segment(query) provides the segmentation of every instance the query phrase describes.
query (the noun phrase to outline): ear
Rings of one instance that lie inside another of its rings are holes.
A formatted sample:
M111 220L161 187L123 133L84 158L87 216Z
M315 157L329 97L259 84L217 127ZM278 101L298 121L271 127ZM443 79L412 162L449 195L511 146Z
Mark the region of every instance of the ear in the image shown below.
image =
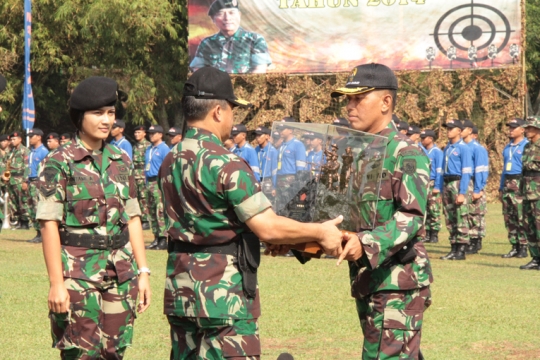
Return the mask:
M392 109L393 100L392 95L388 92L384 91L383 93L382 91L381 102L381 111L384 113L390 112L394 111Z
M220 104L216 105L212 111L213 111L213 116L215 121L220 122L224 121L223 120L224 113L224 109Z

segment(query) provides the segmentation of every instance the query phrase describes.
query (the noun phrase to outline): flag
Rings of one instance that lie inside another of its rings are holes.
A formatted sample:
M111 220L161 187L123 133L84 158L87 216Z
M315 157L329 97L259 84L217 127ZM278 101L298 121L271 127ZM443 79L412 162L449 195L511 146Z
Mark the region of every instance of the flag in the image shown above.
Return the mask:
M31 43L31 23L32 19L31 14L31 0L24 0L24 27L25 49L25 76L23 94L23 104L22 111L23 129L26 131L34 127L35 119L35 112L34 101L31 83L30 47Z

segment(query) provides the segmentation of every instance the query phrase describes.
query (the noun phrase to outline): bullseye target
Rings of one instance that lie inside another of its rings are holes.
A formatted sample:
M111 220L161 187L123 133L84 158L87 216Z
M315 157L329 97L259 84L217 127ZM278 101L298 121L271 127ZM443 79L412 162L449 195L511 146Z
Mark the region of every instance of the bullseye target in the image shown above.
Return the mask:
M494 44L497 48L497 52L501 52L508 44L513 31L507 17L498 8L483 4L475 4L473 0L470 4L466 4L455 7L448 11L438 20L433 33L435 43L439 50L446 54L449 48L453 47L464 52L469 52L470 49L475 48L477 52ZM463 62L471 62L471 57L457 57L452 60ZM479 56L474 60L480 62L488 59L487 51L484 56Z

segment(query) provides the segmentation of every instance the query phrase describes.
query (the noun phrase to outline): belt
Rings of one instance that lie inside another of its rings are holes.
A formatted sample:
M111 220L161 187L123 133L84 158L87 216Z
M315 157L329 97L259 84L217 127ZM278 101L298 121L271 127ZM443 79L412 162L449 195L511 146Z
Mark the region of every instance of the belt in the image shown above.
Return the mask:
M30 177L27 179L31 182L37 181L39 178L37 177Z
M153 182L157 181L158 176L157 178L157 176L152 176L154 177L148 177L147 180L149 182Z
M134 164L134 169L144 169L145 165L143 164Z
M120 235L104 235L82 234L76 234L63 231L60 232L61 245L78 247L92 249L106 250L122 248L129 242L129 231L125 229Z
M451 182L459 180L461 180L461 175L447 175L443 177L445 183L446 182Z
M25 175L24 174L24 172L11 171L11 173L10 171L11 176L17 177Z
M174 240L169 239L168 244L168 253L174 252L181 253L199 253L222 254L229 255L238 256L238 243L235 238L230 242L225 244L213 245L199 245L187 242Z
M512 175L505 175L505 180L517 180L522 179L523 175L521 174L514 174Z
M528 177L535 177L540 176L540 171L523 171L522 174L523 176Z

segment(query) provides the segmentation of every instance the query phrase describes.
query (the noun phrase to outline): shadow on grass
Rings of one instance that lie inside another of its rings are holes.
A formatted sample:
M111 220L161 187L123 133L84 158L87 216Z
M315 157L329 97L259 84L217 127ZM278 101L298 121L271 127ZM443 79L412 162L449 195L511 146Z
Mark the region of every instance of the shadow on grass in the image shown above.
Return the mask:
M475 263L475 265L488 267L501 268L506 268L519 269L519 265L513 265L507 264L509 265L503 264L484 263ZM534 271L539 271L537 270L536 270Z

